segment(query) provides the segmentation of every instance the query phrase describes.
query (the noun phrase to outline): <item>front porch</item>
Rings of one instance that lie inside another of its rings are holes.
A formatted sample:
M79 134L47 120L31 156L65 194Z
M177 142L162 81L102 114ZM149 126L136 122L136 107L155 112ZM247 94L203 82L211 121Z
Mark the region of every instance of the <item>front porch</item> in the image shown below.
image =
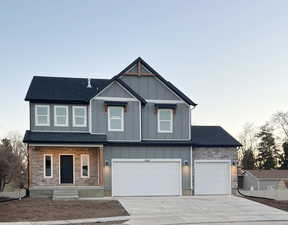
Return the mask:
M87 147L76 147L72 146L67 147L51 146L29 146L28 150L29 154L29 188L31 197L46 197L56 199L76 199L81 198L104 197L104 173L103 171L104 167L103 146Z

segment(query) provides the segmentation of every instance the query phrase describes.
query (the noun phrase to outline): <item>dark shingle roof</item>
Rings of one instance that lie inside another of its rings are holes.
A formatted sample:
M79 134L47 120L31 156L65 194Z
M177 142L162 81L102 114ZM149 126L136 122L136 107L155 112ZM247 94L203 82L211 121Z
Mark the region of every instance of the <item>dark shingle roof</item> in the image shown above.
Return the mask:
M60 102L83 103L89 103L89 100L96 95L97 92L107 84L110 81L106 79L91 79L92 88L87 88L88 82L86 78L72 78L54 77L50 77L34 76L30 85L29 89L25 98L26 101L37 102Z
M147 101L138 94L123 81L117 78L111 79L91 79L91 88L87 88L88 80L87 78L74 78L52 77L48 77L34 76L30 85L29 89L25 98L26 101L37 102L50 102L55 103L59 102L76 103L81 103L88 104L91 98L93 98L97 93L101 91L111 83L114 81L118 82L123 86L144 105Z
M241 146L241 144L220 126L191 126L191 135L193 146L204 147L236 147Z
M257 178L262 179L288 179L288 170L248 170L249 172Z
M102 143L106 142L106 135L93 134L87 133L80 133L72 132L74 133L64 132L40 132L26 131L23 142L26 143L56 143L61 144L59 143L66 144L91 144Z

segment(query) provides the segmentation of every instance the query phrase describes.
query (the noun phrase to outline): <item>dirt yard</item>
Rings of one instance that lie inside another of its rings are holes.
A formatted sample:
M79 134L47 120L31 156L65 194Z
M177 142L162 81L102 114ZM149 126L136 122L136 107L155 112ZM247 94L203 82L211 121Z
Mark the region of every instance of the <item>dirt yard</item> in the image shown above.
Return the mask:
M288 201L280 201L267 199L261 198L246 197L247 199L255 201L272 207L280 209L287 211L288 211Z
M99 200L91 201L93 200L82 201L78 200L70 201L55 201L48 199L31 199L27 198L20 201L19 200L6 202L0 202L0 222L32 221L62 220L69 219L94 218L106 217L121 216L128 216L127 212L118 201L114 200Z

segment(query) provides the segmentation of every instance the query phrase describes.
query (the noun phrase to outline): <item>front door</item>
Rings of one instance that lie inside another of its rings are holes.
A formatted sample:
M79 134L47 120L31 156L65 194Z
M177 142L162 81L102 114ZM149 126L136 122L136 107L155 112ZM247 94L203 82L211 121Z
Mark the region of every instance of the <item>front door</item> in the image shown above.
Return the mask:
M60 170L61 176L60 178L61 184L72 184L73 182L73 156L71 155L61 155L60 158Z

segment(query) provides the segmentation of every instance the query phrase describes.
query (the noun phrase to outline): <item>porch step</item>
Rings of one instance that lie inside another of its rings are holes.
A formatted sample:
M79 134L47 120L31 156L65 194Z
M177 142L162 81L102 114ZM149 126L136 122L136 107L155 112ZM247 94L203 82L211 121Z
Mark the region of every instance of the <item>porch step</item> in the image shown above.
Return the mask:
M79 199L79 195L78 190L74 189L57 189L53 191L53 200L75 200Z

